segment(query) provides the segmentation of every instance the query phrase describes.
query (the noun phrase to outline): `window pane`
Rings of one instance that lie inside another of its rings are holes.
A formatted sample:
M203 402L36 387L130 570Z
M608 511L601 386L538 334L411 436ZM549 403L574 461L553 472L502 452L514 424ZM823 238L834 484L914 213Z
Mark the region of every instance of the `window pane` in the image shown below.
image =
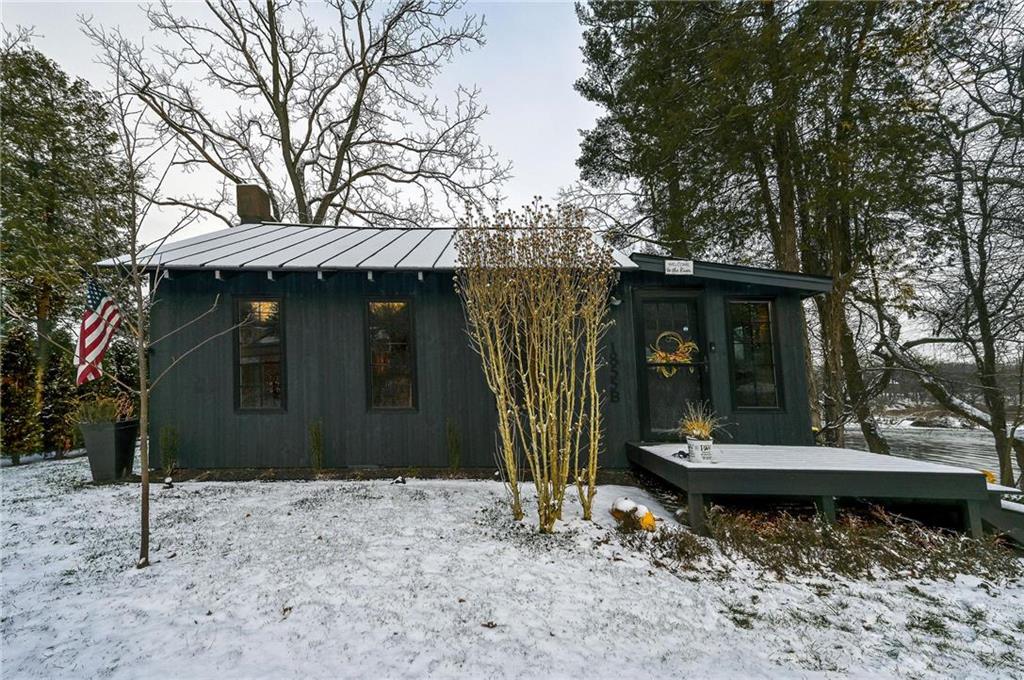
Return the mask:
M765 301L729 303L730 336L732 340L732 364L735 406L740 407L752 407L773 408L779 406L774 359L774 350L771 319L772 311L771 302Z
M777 403L774 367L770 364L757 367L755 375L756 395L756 405L763 407L777 407Z
M696 306L693 301L644 301L643 306L643 339L646 360L648 364L676 364L685 365L702 362L697 343Z
M239 325L238 334L239 379L238 390L239 407L245 409L278 409L283 407L283 384L282 375L283 347L280 318L280 302L273 300L249 300L238 302L237 315Z
M408 302L398 301L373 301L368 304L368 323L370 374L370 403L372 408L414 408L414 365L410 308Z

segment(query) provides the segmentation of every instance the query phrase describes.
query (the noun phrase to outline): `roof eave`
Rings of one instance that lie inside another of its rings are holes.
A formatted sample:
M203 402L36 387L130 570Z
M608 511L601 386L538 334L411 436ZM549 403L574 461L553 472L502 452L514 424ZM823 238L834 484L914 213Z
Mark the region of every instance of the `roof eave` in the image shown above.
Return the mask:
M700 278L752 284L795 290L805 297L809 297L830 292L833 286L830 278L794 272L746 266L699 261L694 261L694 272L691 278ZM641 270L664 274L664 262L673 258L658 255L634 253L631 257Z

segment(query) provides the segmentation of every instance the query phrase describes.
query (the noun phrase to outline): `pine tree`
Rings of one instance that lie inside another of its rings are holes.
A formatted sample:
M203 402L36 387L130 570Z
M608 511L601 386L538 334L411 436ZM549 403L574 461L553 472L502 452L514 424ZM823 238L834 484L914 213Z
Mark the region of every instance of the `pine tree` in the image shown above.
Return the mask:
M34 382L33 345L31 331L21 324L10 323L5 326L0 344L0 373L2 377L0 384L0 422L3 454L10 457L15 465L19 463L22 455L38 451L40 447L40 431L38 413L35 409L33 400Z
M935 196L923 172L939 141L917 84L922 77L928 36L967 16L960 6L924 8L892 2L805 3L744 1L731 3L623 3L595 0L577 9L584 31L586 74L575 85L579 92L605 109L594 128L585 132L578 161L584 179L597 185L628 181L637 187L639 216L623 223L653 225L653 237L678 255L719 257L827 276L835 281L834 292L816 299L824 364L823 400L826 442L842 445L844 421L853 413L873 451L889 450L874 424L868 401L884 384L863 367L853 300L876 294L867 283L869 267L895 273L894 263L906 257L908 226L934 208Z
M120 170L111 153L115 138L102 97L85 80L69 78L57 64L29 46L13 45L0 54L0 135L4 197L0 209L3 226L3 251L0 261L5 303L18 308L21 317L34 320L33 365L33 389L29 396L37 413L43 410L45 373L54 349L47 338L69 313L71 305L78 305L83 277L92 264L114 252L116 206Z
M42 430L42 445L44 451L55 451L58 456L73 448L77 433L77 427L72 417L78 402L76 380L76 371L71 352L61 350L50 353L45 373L43 393L43 408L40 414L40 423ZM72 340L63 333L53 339L70 350Z

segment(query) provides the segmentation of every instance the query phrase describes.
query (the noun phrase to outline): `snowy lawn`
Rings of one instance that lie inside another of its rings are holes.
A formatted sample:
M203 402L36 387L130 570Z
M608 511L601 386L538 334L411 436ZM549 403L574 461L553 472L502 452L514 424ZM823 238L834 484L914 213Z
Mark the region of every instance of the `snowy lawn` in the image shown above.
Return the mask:
M153 567L132 569L136 553L138 486L90 486L85 458L2 469L2 674L5 679L32 678L554 677L590 678L719 677L1021 677L1024 673L1024 584L989 584L971 576L940 582L803 578L781 582L744 563L732 563L728 569L678 573L660 567L623 544L606 509L623 493L650 506L665 523L674 522L655 500L635 488L601 487L596 525L572 518L556 536L540 536L509 519L498 483L410 480L405 486L379 481L183 483L170 490L153 487Z

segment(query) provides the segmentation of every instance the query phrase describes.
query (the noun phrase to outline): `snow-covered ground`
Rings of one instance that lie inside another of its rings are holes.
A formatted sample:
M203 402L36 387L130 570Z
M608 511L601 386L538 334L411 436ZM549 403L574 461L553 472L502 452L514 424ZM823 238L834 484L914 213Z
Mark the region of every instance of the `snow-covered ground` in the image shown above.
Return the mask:
M35 453L21 456L19 462L21 465L52 460L57 458L57 452L53 451L49 452ZM73 458L86 455L85 449L76 449L62 454L66 458ZM0 467L13 467L12 460L5 456L0 459Z
M571 518L556 536L541 536L510 520L501 503L502 487L494 482L410 480L405 486L380 481L185 483L168 490L153 487L153 567L134 570L136 550L138 486L90 486L87 461L78 459L0 470L2 494L2 678L307 678L504 677L589 678L1021 677L1024 673L1024 585L992 585L967 576L952 582L870 581L810 578L781 582L741 563L724 572L672 573L620 544L606 509L622 494L648 506L665 522L674 522L655 499L634 488L602 487L596 525Z

